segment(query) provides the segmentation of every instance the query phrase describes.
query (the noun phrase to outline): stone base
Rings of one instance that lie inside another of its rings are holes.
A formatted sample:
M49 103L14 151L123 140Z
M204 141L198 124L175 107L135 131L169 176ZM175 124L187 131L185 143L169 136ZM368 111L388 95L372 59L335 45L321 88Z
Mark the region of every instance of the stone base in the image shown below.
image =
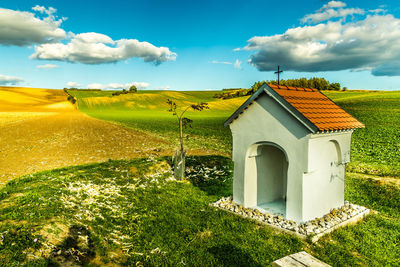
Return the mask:
M370 210L364 207L348 203L350 202L345 201L345 205L339 208L334 209L328 214L322 217L299 224L291 220L287 220L280 215L264 213L256 209L246 208L238 204L234 203L232 197L227 197L221 199L214 203L212 205L240 216L254 220L258 223L267 225L275 229L286 233L295 235L302 239L309 239L313 242L315 242L324 235L340 227L358 222L369 214Z

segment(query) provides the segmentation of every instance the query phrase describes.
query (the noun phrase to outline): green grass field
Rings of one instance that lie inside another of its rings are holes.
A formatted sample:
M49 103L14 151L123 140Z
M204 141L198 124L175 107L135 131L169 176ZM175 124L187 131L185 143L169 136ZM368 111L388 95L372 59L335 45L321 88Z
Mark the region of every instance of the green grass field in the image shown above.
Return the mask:
M224 100L212 98L216 92L198 91L177 92L173 91L141 91L137 94L129 94L111 98L111 92L99 91L70 91L78 100L78 106L80 110L96 118L112 121L162 137L177 144L177 131L176 120L167 110L166 98L169 98L177 102L179 107L184 107L191 103L206 102L210 103L210 110L199 112L190 112L186 115L194 120L193 128L186 131L189 135L187 143L190 148L211 149L228 156L231 150L231 134L229 128L223 127L223 122L245 101L246 97ZM385 176L400 177L400 92L356 91L326 91L325 94L366 125L365 129L356 130L353 135L351 156L352 160L348 167L348 171Z
M346 177L346 199L379 211L356 225L343 228L323 237L316 245L276 231L271 228L260 226L249 220L215 208L208 205L221 197L231 194L232 174L232 164L229 158L217 156L189 157L187 161L188 169L196 169L196 175L189 175L189 181L180 182L173 180L168 158L140 159L129 161L111 161L103 163L66 168L29 175L12 181L0 190L0 266L58 266L70 266L74 264L89 266L119 265L128 266L268 266L273 261L289 254L304 250L334 266L398 266L400 262L399 240L400 236L400 189L352 174Z
M327 96L334 100L347 111L365 124L366 128L354 131L352 142L351 156L352 161L348 167L348 171L358 172L383 176L389 176L400 177L400 91L388 92L375 92L360 91L353 92L350 91L346 92L325 92Z

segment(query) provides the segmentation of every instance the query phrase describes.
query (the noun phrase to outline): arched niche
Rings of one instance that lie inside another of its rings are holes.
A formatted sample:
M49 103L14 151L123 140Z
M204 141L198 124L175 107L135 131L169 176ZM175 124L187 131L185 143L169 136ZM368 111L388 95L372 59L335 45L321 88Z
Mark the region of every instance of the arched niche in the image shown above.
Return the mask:
M288 160L285 150L276 144L268 142L259 142L250 146L246 154L244 190L244 205L247 207L254 207L267 212L278 213L286 216L287 182Z

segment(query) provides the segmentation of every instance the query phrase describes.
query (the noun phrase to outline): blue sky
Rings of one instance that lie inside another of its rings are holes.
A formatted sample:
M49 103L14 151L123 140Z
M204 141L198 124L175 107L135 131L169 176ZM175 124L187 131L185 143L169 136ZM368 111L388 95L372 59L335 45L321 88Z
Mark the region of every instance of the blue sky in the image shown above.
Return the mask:
M128 1L29 1L0 1L0 84L52 88L61 88L74 85L83 88L121 88L134 84L144 89L196 90L249 87L256 81L274 79L273 68L279 64L285 70L281 78L322 77L352 89L373 89L396 90L400 89L400 41L400 5L395 1L325 1L320 0L302 1L227 1L223 0L181 1L156 1L150 0Z

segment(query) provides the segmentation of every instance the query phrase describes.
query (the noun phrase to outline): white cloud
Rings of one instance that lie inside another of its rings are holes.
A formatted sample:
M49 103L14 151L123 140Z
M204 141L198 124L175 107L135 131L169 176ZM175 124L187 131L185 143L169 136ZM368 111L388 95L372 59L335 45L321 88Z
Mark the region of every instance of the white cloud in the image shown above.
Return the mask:
M168 85L166 86L164 86L155 88L155 90L169 90L172 88Z
M320 11L331 8L336 8L345 7L346 5L346 3L339 1L331 1L326 4L324 5L323 6L321 9L318 10Z
M77 88L82 86L82 85L78 83L73 81L70 81L66 83L67 87L72 87Z
M24 46L34 44L40 44L58 41L66 37L65 31L59 27L63 20L62 19L58 19L52 14L57 11L53 8L45 9L44 7L34 7L35 10L41 12L42 8L47 15L47 17L42 18L37 17L34 13L28 12L9 10L11 9L0 8L0 44L9 45Z
M44 13L50 16L58 11L55 8L51 7L47 8L43 6L35 5L37 6L32 7L32 10L39 12L43 14Z
M43 69L53 69L58 68L58 65L52 64L43 64L45 65L40 65L36 66L36 68Z
M236 60L234 64L234 68L237 69L241 69L241 66L242 62L237 59Z
M326 21L332 18L345 18L348 16L356 15L357 14L362 15L366 12L362 9L358 8L343 8L347 5L345 3L338 1L330 1L321 8L314 13L312 14L308 14L300 20L304 23L320 23L318 22Z
M133 82L131 83L122 84L120 83L111 83L107 84L93 83L88 85L87 88L90 89L113 90L117 90L128 89L133 85L134 85L139 89L144 89L150 86L150 84L145 82Z
M112 63L125 60L132 58L140 58L147 62L151 62L158 65L166 61L176 61L177 54L171 51L166 47L157 47L148 42L141 42L135 39L126 39L114 40L106 35L92 32L76 34L72 33L67 33L59 27L66 18L59 19L55 14L58 11L54 8L37 5L32 8L33 12L9 10L11 9L0 8L0 45L7 45L26 46L34 44L39 44L34 47L35 51L30 57L32 59L39 59L54 60L77 63L91 64Z
M216 64L231 65L233 65L235 69L241 69L241 66L242 62L237 59L236 60L234 63L225 61L219 61L215 60L211 61L211 63ZM238 51L237 49L236 51Z
M220 61L215 60L211 61L211 63L216 64L233 65L232 64L231 62L221 61Z
M388 10L380 8L377 9L369 10L368 11L368 12L373 13L386 13Z
M17 85L25 81L22 78L13 76L8 76L0 74L0 85L4 85L8 86L13 85Z
M73 36L71 41L67 44L59 43L43 44L35 47L35 53L30 56L34 59L54 60L70 62L77 62L87 64L113 63L131 58L141 58L146 62L152 62L157 65L163 62L176 60L177 54L171 51L166 47L157 47L147 42L141 42L135 39L122 39L115 41L106 35L92 32L90 33L82 33Z
M250 39L247 46L242 50L255 51L248 62L261 71L270 71L275 70L277 65L282 66L284 70L307 72L371 69L372 75L400 75L398 70L400 66L400 20L392 15L367 14L360 18L347 22L343 20L335 21L329 21L315 25L308 25L300 27L290 28L282 34L267 36L257 36Z

